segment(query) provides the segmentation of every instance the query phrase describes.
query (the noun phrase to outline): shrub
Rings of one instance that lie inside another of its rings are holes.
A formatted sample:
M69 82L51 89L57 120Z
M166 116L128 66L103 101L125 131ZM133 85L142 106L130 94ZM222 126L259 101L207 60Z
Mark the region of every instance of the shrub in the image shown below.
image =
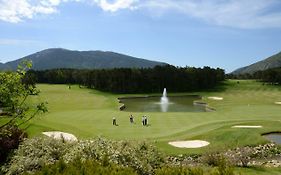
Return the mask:
M219 166L215 168L211 174L212 175L234 175L234 171L232 167L224 160L226 159L221 159L221 160L218 165Z
M59 161L53 165L45 166L42 170L35 173L33 174L38 175L70 175L68 174L77 175L82 175L80 174L87 175L97 174L106 175L136 175L136 171L135 173L131 168L126 167L122 167L111 163L105 164L100 164L99 162L92 160L87 160L82 162L80 158L76 158L73 162L66 163L62 160Z
M233 149L226 152L225 155L232 163L233 164L237 166L246 167L250 165L251 160L256 159L266 159L280 155L280 149L278 149L278 147L271 143L269 144L261 145L254 147L249 146L238 148Z
M9 124L11 125L6 125L6 126L0 129L0 164L5 161L12 150L17 149L21 141L27 136L25 132L16 126L17 125Z
M232 163L226 156L219 153L208 153L203 156L203 162L211 166L215 166L216 167L212 169L211 175L234 175L234 171L232 167Z
M114 141L102 138L98 138L94 140L89 140L81 141L73 147L72 147L70 151L65 155L64 160L68 161L72 161L75 157L80 156L82 160L93 159L100 161L106 157L110 163L120 164L125 167L130 167L140 173L145 174L150 174L164 162L164 160L162 156L154 146L150 145L145 142Z
M209 168L205 167L205 171L204 172L204 168L198 167L193 167L175 166L166 166L156 170L155 173L155 175L235 175L232 167L231 167L226 164L222 163L217 167L213 168Z
M216 153L208 153L204 155L203 155L202 159L203 163L204 163L211 166L218 166L223 163L226 163L227 162L226 157L225 158L222 154Z
M38 137L38 138L27 139L19 146L18 150L15 151L15 155L12 158L8 165L4 166L3 169L7 174L20 174L26 171L27 172L31 172L39 169L46 165L53 164L61 158L71 146L71 144L67 143L63 143L62 141L49 138Z
M118 164L123 167L129 167L141 174L152 174L155 169L159 168L164 161L162 156L155 147L143 142L115 141L99 138L92 140L86 140L72 143L55 140L51 138L31 138L33 139L28 139L23 142L12 158L9 164L4 167L4 171L8 174L20 174L24 172L33 172L39 170L44 166L54 164L60 159L69 164L79 157L82 162L90 160L99 162L103 165Z
M195 167L191 168L180 166L176 166L172 167L170 166L166 166L164 167L159 168L161 169L156 170L155 175L169 175L173 174L178 175L203 175L204 173L202 168Z

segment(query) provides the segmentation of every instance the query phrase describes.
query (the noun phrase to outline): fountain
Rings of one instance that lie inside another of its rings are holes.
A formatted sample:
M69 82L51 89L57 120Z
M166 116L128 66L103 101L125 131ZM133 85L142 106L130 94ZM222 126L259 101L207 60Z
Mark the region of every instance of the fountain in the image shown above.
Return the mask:
M169 101L168 96L167 98L167 93L166 88L164 88L163 93L163 94L160 101L161 111L163 112L167 112L168 111Z
M161 104L168 104L169 102L168 98L167 97L167 93L166 88L164 88L162 97L161 98L161 102L160 100Z
M167 96L167 89L165 88L164 87L162 96L148 96L132 97L128 97L118 98L120 103L123 105L119 108L122 110L133 112L204 112L211 111L207 106L207 104L203 103L202 104L204 105L194 105L194 104L196 100L196 104L200 104L201 97L197 95L185 95Z

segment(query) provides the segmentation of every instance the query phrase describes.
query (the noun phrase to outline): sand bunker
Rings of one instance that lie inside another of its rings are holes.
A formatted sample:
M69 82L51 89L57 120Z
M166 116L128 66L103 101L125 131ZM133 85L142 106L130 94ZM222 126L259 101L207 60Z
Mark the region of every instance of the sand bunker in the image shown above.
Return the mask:
M232 126L232 128L262 128L262 126L258 125L235 125L237 126Z
M169 142L169 144L175 147L182 148L199 148L209 145L210 143L206 141L198 140L191 140L189 141L179 141Z
M72 134L63 132L55 131L51 131L53 132L43 132L43 134L49 137L51 137L55 139L63 139L67 141L75 141L79 140Z
M281 102L279 101L277 102L274 103L280 105L281 105Z
M215 100L223 100L223 97L208 97L208 99Z

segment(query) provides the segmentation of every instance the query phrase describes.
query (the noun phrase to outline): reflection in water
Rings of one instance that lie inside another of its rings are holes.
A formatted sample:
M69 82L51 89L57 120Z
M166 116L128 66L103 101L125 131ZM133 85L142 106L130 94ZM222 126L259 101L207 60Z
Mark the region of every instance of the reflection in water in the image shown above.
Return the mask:
M169 103L162 103L160 104L161 110L161 112L167 112L168 111Z
M127 111L136 112L206 112L208 111L206 105L194 105L194 101L202 100L200 96L192 95L187 95L185 96L169 96L168 101L168 103L161 103L161 97L163 96L158 97L154 96L155 97L133 97L119 98L120 102L124 104L126 106L123 110Z
M281 133L269 133L271 134L267 134L263 136L265 137L269 140L277 144L281 144Z

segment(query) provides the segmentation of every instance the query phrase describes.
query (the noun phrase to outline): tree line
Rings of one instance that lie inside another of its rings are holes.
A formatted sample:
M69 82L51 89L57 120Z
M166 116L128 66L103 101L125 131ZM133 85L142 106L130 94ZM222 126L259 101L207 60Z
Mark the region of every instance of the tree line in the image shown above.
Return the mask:
M262 71L255 72L253 76L257 79L259 79L264 82L272 84L277 84L281 85L281 68L272 68L274 69L270 69Z
M252 74L247 73L247 74L234 75L232 74L226 75L227 78L232 79L256 79L265 83L273 84L277 84L281 85L281 68L271 68L273 69L269 69L262 71L258 71Z
M57 69L37 71L33 70L28 71L25 81L31 84L38 83L61 84L77 84L85 86L89 88L94 88L98 90L116 93L146 93L161 92L165 86L170 92L182 92L202 90L213 88L221 81L225 80L225 73L223 69L218 68L216 69L208 67L201 68L187 67L177 67L169 65L163 66L156 66L153 68L119 68L111 69L89 70L65 69Z

